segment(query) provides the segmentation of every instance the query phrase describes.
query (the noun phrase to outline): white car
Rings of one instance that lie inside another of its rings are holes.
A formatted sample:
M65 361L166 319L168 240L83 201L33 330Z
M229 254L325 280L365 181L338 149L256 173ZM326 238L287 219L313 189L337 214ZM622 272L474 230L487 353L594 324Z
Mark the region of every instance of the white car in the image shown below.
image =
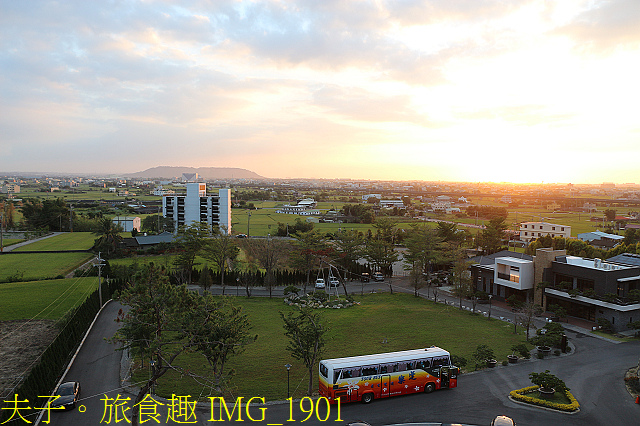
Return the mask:
M325 287L325 280L322 278L318 278L315 283L315 288L320 289L326 288Z

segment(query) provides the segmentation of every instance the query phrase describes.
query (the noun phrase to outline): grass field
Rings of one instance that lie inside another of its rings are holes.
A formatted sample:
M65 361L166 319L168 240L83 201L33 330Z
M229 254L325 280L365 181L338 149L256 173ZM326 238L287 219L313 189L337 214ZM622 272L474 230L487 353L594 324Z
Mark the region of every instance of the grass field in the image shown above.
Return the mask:
M25 240L21 239L11 239L3 238L3 247L5 247L21 242Z
M47 238L43 240L31 243L17 249L14 251L31 251L82 250L88 250L93 246L94 240L98 237L94 234L89 232L75 232L73 233L65 233Z
M47 279L51 279L61 275L65 275L91 258L93 255L89 253L45 253L21 254L7 254L0 256L0 281L7 281L11 276L16 281L25 281Z
M498 360L506 359L513 344L525 342L522 334L515 335L510 324L461 311L454 307L441 305L405 294L373 294L355 297L362 305L346 309L323 311L324 318L330 326L329 338L323 358L340 357L427 347L433 345L439 346L456 355L463 356L471 362L471 355L478 344L486 344L493 348ZM247 347L246 351L229 362L226 368L233 368L237 373L231 384L230 394L236 396L263 396L269 400L286 399L287 374L284 364L293 364L290 372L292 397L300 397L305 394L308 377L303 365L286 351L287 340L283 333L282 321L277 312L288 312L291 308L283 303L282 299L247 298L234 298L234 302L243 307L253 326L252 333L257 334L259 339ZM179 395L206 396L208 391L191 379L179 379L178 374L166 373L157 390L160 395L170 397L172 393ZM208 371L206 361L197 354L188 354L185 359L190 369L206 375ZM143 380L146 373L139 373L137 380ZM317 390L317 370L314 379L314 386Z
M70 309L82 303L89 294L98 287L98 277L89 277L81 278L9 283L0 283L0 321L27 319L47 319L56 320L60 318Z

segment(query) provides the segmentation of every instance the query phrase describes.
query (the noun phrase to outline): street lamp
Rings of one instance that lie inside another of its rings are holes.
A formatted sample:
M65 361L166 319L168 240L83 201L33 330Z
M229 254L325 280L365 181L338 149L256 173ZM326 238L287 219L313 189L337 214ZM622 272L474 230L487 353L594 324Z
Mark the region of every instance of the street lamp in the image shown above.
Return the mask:
M493 295L491 294L488 295L489 301L489 312L488 317L490 320L491 314L491 302Z
M291 397L290 396L290 369L292 366L291 364L287 363L285 366L287 370L287 398Z

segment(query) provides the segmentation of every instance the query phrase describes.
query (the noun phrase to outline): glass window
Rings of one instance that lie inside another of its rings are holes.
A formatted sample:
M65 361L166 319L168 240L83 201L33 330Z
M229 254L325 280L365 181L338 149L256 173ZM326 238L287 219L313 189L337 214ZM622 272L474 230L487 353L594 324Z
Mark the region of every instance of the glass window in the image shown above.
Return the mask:
M339 380L340 376L341 370L334 370L334 383L335 383Z
M431 367L431 359L425 359L421 360L418 360L416 363L416 369L421 369L425 370Z
M376 366L364 366L366 367L362 367L361 373L362 371L362 376L367 376L374 375L378 374L378 367Z
M328 369L324 364L320 364L320 373L321 373L323 377L328 378Z

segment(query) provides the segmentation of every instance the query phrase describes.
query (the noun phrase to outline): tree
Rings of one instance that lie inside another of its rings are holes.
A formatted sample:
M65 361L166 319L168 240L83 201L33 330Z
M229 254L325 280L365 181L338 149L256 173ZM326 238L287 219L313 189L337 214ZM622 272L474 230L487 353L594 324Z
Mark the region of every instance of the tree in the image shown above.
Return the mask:
M297 312L279 313L284 323L285 334L289 339L287 349L294 358L301 360L307 369L309 376L308 389L307 394L311 397L313 389L313 373L317 367L317 363L322 353L325 343L325 334L328 328L322 324L322 319L319 313L313 311L307 308L297 310Z
M483 231L479 236L479 242L487 254L492 254L497 252L501 249L503 241L506 237L506 232L507 226L503 217L497 217L490 220Z
M407 251L404 257L404 261L405 265L411 268L411 280L414 291L414 295L418 297L418 290L423 282L419 279L425 272L427 275L427 283L430 284L430 264L438 261L442 259L442 238L432 229L423 224L419 225L412 225L412 228L409 232L409 236L405 238L405 243Z
M123 240L120 234L122 231L122 226L115 224L110 218L103 218L99 220L100 230L94 233L99 236L94 242L94 250L104 253L106 257L110 257L117 253Z
M62 198L57 198L53 200L45 200L41 202L37 200L26 200L23 204L21 211L27 226L30 230L45 229L49 231L62 231L69 230L69 219L70 211L65 202Z
M534 320L535 316L542 314L542 307L532 302L525 302L519 310L518 321L526 330L526 340L529 341L529 330L532 326L535 330Z
M156 233L158 234L164 231L173 232L174 230L174 224L172 219L163 217L159 215L150 215L142 219L141 226L141 230L144 232Z
M247 254L258 263L261 267L265 269L265 279L264 285L269 291L269 297L272 297L272 289L275 284L275 277L274 273L276 269L286 258L290 249L289 245L282 241L269 238L264 239L257 239L245 240L244 246Z
M127 313L120 311L117 320L123 324L114 335L113 340L122 343L122 350L128 349L141 358L150 360L151 376L147 381L143 382L135 399L132 411L132 424L137 426L140 402L161 377L170 370L175 370L185 376L196 377L188 369L179 364L179 356L187 352L199 352L206 358L213 370L213 380L209 381L216 392L220 392L225 377L224 366L228 357L242 350L243 346L256 338L249 338L249 322L239 309L231 307L225 299L214 298L210 293L203 296L187 290L185 286L175 286L170 284L165 270L150 263L132 278L130 286L119 295L120 302L130 308ZM208 378L198 377L198 381L204 381Z
M176 245L179 251L178 256L174 259L174 264L179 267L186 278L186 283L191 283L192 271L196 257L205 247L208 243L208 239L211 235L210 227L206 223L200 222L195 222L179 228L177 237L174 244Z
M529 374L529 378L533 384L540 386L541 389L545 390L549 390L554 389L558 392L562 392L570 390L563 381L554 375L550 374L549 370L545 370L544 372L538 373L533 372Z
M334 238L333 245L335 249L334 253L337 261L343 268L345 270L347 270L358 260L362 253L362 248L364 243L364 239L361 233L355 230L342 230L334 234Z
M306 278L304 285L303 292L306 293L306 289L310 284L310 279L311 271L319 267L319 259L324 256L328 255L328 248L325 237L320 232L313 230L304 232L300 232L293 236L296 240L291 254L291 262L294 267L305 272Z
M604 215L607 221L611 222L614 221L617 214L616 210L612 209L605 209L604 211Z
M437 235L445 242L451 243L456 248L461 245L465 238L465 233L458 230L456 223L450 223L439 221L436 228Z
M231 269L229 263L234 261L239 256L240 250L232 236L226 232L216 232L214 236L203 249L204 257L211 260L216 267L220 274L221 280L222 294L225 295L225 275L226 271Z
M208 266L206 263L200 273L200 276L198 282L198 283L205 293L207 292L212 285L213 284L213 280L211 275L211 271Z
M0 203L0 212L2 212L2 225L4 229L10 229L15 226L14 219L15 208L13 202L8 200L3 203Z
M452 294L459 298L459 306L462 310L462 298L470 297L473 293L472 287L472 278L469 270L470 262L460 256L453 267L453 285Z
M394 246L390 243L381 238L372 238L366 242L364 253L364 257L372 264L376 265L377 269L385 272L391 270L393 263L398 260L398 255L395 251Z

